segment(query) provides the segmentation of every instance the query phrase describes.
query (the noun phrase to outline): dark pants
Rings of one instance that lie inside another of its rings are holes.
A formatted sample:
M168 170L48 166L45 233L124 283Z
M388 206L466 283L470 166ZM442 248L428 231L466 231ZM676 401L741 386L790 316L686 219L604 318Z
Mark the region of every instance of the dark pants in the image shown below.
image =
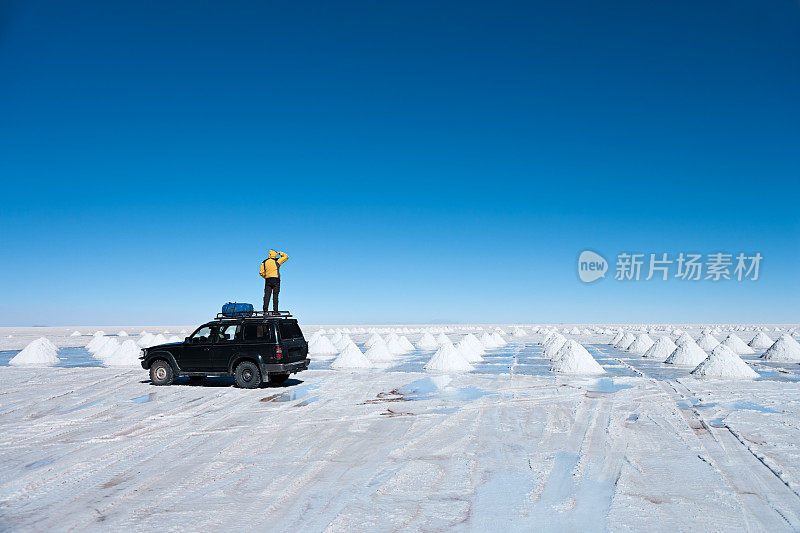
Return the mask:
M273 303L273 311L278 312L278 300L280 288L280 278L275 277L265 278L265 288L263 306L264 312L268 311L270 296L272 293Z

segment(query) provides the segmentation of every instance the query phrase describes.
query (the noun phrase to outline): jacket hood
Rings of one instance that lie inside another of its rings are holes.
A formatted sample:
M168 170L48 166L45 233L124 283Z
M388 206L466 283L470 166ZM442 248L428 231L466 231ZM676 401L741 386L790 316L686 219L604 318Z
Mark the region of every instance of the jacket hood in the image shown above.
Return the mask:
M276 251L274 250L269 250L268 257L270 259L274 259L278 257L278 255Z

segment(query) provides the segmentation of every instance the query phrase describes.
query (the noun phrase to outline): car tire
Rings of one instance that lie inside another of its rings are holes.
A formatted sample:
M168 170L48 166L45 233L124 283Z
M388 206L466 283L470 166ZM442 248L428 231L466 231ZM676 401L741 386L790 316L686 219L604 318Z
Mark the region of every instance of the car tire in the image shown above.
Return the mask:
M249 361L244 361L236 366L234 374L236 385L241 388L249 389L258 388L261 384L261 374L256 364Z
M289 378L290 374L288 373L272 373L268 375L268 380L270 384L281 384L285 382Z
M173 383L174 375L173 369L167 361L162 360L158 360L153 362L150 368L150 380L153 385L160 386L170 385Z

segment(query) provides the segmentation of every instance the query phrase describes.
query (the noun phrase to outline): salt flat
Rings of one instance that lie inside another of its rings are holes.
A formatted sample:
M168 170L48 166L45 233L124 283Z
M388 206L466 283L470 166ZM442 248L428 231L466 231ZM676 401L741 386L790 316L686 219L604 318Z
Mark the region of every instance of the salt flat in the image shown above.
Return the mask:
M619 357L620 366L632 369L631 374L597 378L477 372L449 375L381 370L348 373L324 369L305 371L284 386L240 391L221 378L198 386L180 382L170 387L152 387L142 369L82 368L0 368L0 424L3 459L0 465L0 530L28 531L253 529L275 531L417 530L600 531L649 530L776 531L800 529L800 475L798 457L800 399L797 382L768 380L727 382L658 374Z

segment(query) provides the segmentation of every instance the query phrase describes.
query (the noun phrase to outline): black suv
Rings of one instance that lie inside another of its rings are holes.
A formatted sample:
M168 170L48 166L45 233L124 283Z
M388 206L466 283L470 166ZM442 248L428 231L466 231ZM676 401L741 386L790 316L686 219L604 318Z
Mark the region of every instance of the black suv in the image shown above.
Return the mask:
M267 380L271 383L283 383L291 374L307 369L310 361L307 357L308 347L297 321L284 311L279 314L261 312L242 317L229 317L218 315L216 319L201 326L182 342L157 345L142 350L141 361L142 368L150 370L150 379L154 385L170 385L177 376L187 376L192 380L201 380L207 376L234 376L237 386L244 388L258 388L262 382Z

